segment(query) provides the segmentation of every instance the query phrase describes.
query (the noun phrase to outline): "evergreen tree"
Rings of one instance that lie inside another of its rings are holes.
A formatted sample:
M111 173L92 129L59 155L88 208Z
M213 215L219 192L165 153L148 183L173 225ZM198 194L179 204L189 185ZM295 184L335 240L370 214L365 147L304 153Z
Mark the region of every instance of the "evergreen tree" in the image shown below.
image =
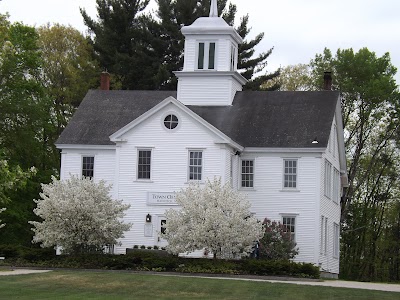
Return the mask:
M198 18L209 14L210 0L158 0L157 19L150 15L142 13L149 1L145 0L97 0L98 21L91 19L83 9L81 12L85 23L92 35L92 40L95 50L99 56L100 66L116 76L119 82L113 87L125 89L154 89L175 90L177 85L177 80L172 71L181 70L183 63L184 37L180 31L182 26L190 25ZM255 47L262 41L263 33L258 34L255 39L249 41L245 40L250 30L248 26L249 16L244 16L236 29L245 42L239 46L239 57L238 66L243 76L250 81L244 88L256 90L261 89L261 84L279 75L279 70L271 74L266 74L253 78L257 74L263 71L267 63L267 59L271 53L271 49L254 57ZM236 12L236 6L232 4L227 5L227 0L218 0L218 11L228 24L233 26ZM274 85L267 89L275 90L278 85Z
M100 63L101 67L116 76L117 83L114 82L114 88L129 89L152 89L156 88L154 82L159 64L158 54L161 50L153 38L149 36L150 33L158 35L154 27L155 21L148 15L143 14L143 10L147 7L149 0L96 0L97 5L98 21L91 19L83 8L81 11L85 25L89 28L89 32L92 34L92 42Z
M181 69L183 65L184 36L180 32L181 27L191 25L197 18L201 17L208 16L210 9L210 0L157 0L158 6L157 16L160 20L160 24L163 30L164 52L162 60L162 70L163 78L160 77L160 88L165 89L175 89L177 81L172 72ZM270 49L254 58L255 48L261 41L264 35L263 33L258 34L253 40L245 40L250 31L248 26L249 16L247 15L240 19L242 20L236 29L239 34L244 40L243 44L239 45L239 49L238 68L243 76L249 80L244 89L258 90L262 89L261 85L269 80L274 78L279 75L279 70L270 74L266 73L260 76L253 78L255 75L264 70L267 64L267 59L274 49ZM218 10L219 14L229 25L234 26L234 20L236 13L236 5L231 3L227 7L227 0L218 0ZM275 90L280 86L276 84L268 87L268 90Z

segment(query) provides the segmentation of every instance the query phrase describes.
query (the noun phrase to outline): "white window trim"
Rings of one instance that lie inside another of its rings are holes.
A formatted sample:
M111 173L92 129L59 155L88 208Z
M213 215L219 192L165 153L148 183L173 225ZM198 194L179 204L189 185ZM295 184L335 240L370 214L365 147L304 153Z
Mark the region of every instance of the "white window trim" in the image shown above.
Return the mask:
M80 171L79 178L82 179L83 177L83 158L86 157L93 157L93 175L92 179L95 180L96 161L96 155L94 154L88 154L84 153L86 154L81 154L81 156Z
M324 255L327 255L328 243L328 219L329 218L325 217L325 222L324 226L325 224L324 231Z
M339 224L338 224L334 222L333 225L333 258L334 258L338 259L340 254L340 228Z
M254 158L245 159L247 158L241 158L239 164L239 169L240 167L238 174L239 172L239 188L245 190L254 190L255 188L255 167L256 163ZM252 187L243 187L242 184L242 162L245 161L252 161L253 163L253 183L252 181L253 185Z
M297 243L297 229L298 225L296 224L298 224L297 219L297 214L281 214L281 224L284 225L284 221L283 223L284 218L294 218L294 241L292 242Z
M334 166L333 168L333 186L332 199L334 203L339 204L340 200L340 173Z
M297 158L283 158L282 181L282 191L293 191L298 192L299 190L299 159ZM296 187L285 187L285 162L288 161L296 161Z
M205 150L201 148L188 148L187 155L187 182L195 182L200 183L204 182L204 158ZM201 167L201 180L196 180L190 179L190 152L202 152Z
M197 40L196 43L195 67L195 70L200 71L215 71L217 70L218 52L218 44L217 40ZM209 64L209 51L210 43L215 43L214 63L214 67L215 68L211 69L208 68ZM199 69L198 63L199 55L199 45L200 43L204 43L204 50L203 65L203 69Z
M136 170L136 180L134 181L141 182L152 182L153 172L153 162L152 164L153 158L153 148L151 147L137 147ZM151 152L150 157L150 177L149 179L145 178L139 178L139 152L142 151L149 151Z
M324 171L324 194L326 198L332 199L332 171L333 167L331 163L327 160L325 158Z
M163 114L162 115L160 122L161 122L161 126L165 131L169 133L173 133L175 132L181 127L182 119L180 115L180 114L175 111L168 111ZM167 129L169 128L165 127L164 122L165 118L170 115L175 115L178 119L178 124L175 128L171 129Z
M230 70L231 71L237 71L237 65L238 53L238 49L232 42L231 46L231 50L230 52L231 56L230 65L231 63Z
M324 243L324 219L325 219L323 215L321 215L320 222L320 254L323 255L324 253L324 245L323 247Z

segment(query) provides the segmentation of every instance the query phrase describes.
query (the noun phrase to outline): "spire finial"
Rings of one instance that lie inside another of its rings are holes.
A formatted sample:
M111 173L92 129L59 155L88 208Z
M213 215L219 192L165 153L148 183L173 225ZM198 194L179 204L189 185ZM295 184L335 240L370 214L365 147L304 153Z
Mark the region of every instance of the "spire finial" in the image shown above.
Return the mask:
M210 12L209 17L218 17L218 11L217 4L217 0L211 0Z

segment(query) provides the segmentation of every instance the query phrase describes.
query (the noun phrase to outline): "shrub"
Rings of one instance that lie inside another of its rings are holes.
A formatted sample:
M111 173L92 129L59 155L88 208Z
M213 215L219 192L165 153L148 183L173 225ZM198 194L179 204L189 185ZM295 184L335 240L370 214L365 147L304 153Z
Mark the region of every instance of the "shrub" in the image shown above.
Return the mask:
M298 253L298 248L294 247L297 245L291 240L291 236L286 227L279 222L268 220L270 219L265 218L263 223L265 232L264 231L264 236L260 239L259 244L258 253L259 251L259 257L267 259L276 260L280 260L284 259L288 260L294 258Z

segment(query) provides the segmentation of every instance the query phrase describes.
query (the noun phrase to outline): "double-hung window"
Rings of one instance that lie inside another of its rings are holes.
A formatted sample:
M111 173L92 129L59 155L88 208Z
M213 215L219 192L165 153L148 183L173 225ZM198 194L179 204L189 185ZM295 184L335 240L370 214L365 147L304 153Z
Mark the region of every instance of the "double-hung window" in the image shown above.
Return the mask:
M334 167L333 176L333 200L335 203L339 203L340 199L340 175L339 171L335 168Z
M190 180L201 181L202 179L202 175L203 151L199 150L190 150L189 153L189 162L188 179Z
M321 222L320 227L321 232L320 245L320 252L322 255L326 255L327 254L328 242L328 218L323 216L321 216Z
M332 198L332 165L329 161L325 160L325 172L324 189L324 195L330 199Z
M292 242L295 242L296 240L296 221L296 217L292 216L283 216L282 219L282 224L286 227L286 231L290 233L290 238Z
M297 163L297 159L284 159L284 179L283 177L284 184L284 188L292 189L296 189L297 187Z
M333 256L334 258L338 258L339 256L339 232L340 234L339 224L335 223L334 222L333 231Z
M94 156L83 156L82 159L82 176L85 177L89 178L93 178L94 174Z
M199 42L198 45L198 54L197 69L202 70L204 69L213 70L215 69L216 45L216 42Z
M151 176L151 155L152 151L148 149L140 149L142 150L138 150L138 154L137 175L137 179L145 179L150 180Z
M241 167L241 187L246 188L250 188L254 187L254 160L242 160Z

